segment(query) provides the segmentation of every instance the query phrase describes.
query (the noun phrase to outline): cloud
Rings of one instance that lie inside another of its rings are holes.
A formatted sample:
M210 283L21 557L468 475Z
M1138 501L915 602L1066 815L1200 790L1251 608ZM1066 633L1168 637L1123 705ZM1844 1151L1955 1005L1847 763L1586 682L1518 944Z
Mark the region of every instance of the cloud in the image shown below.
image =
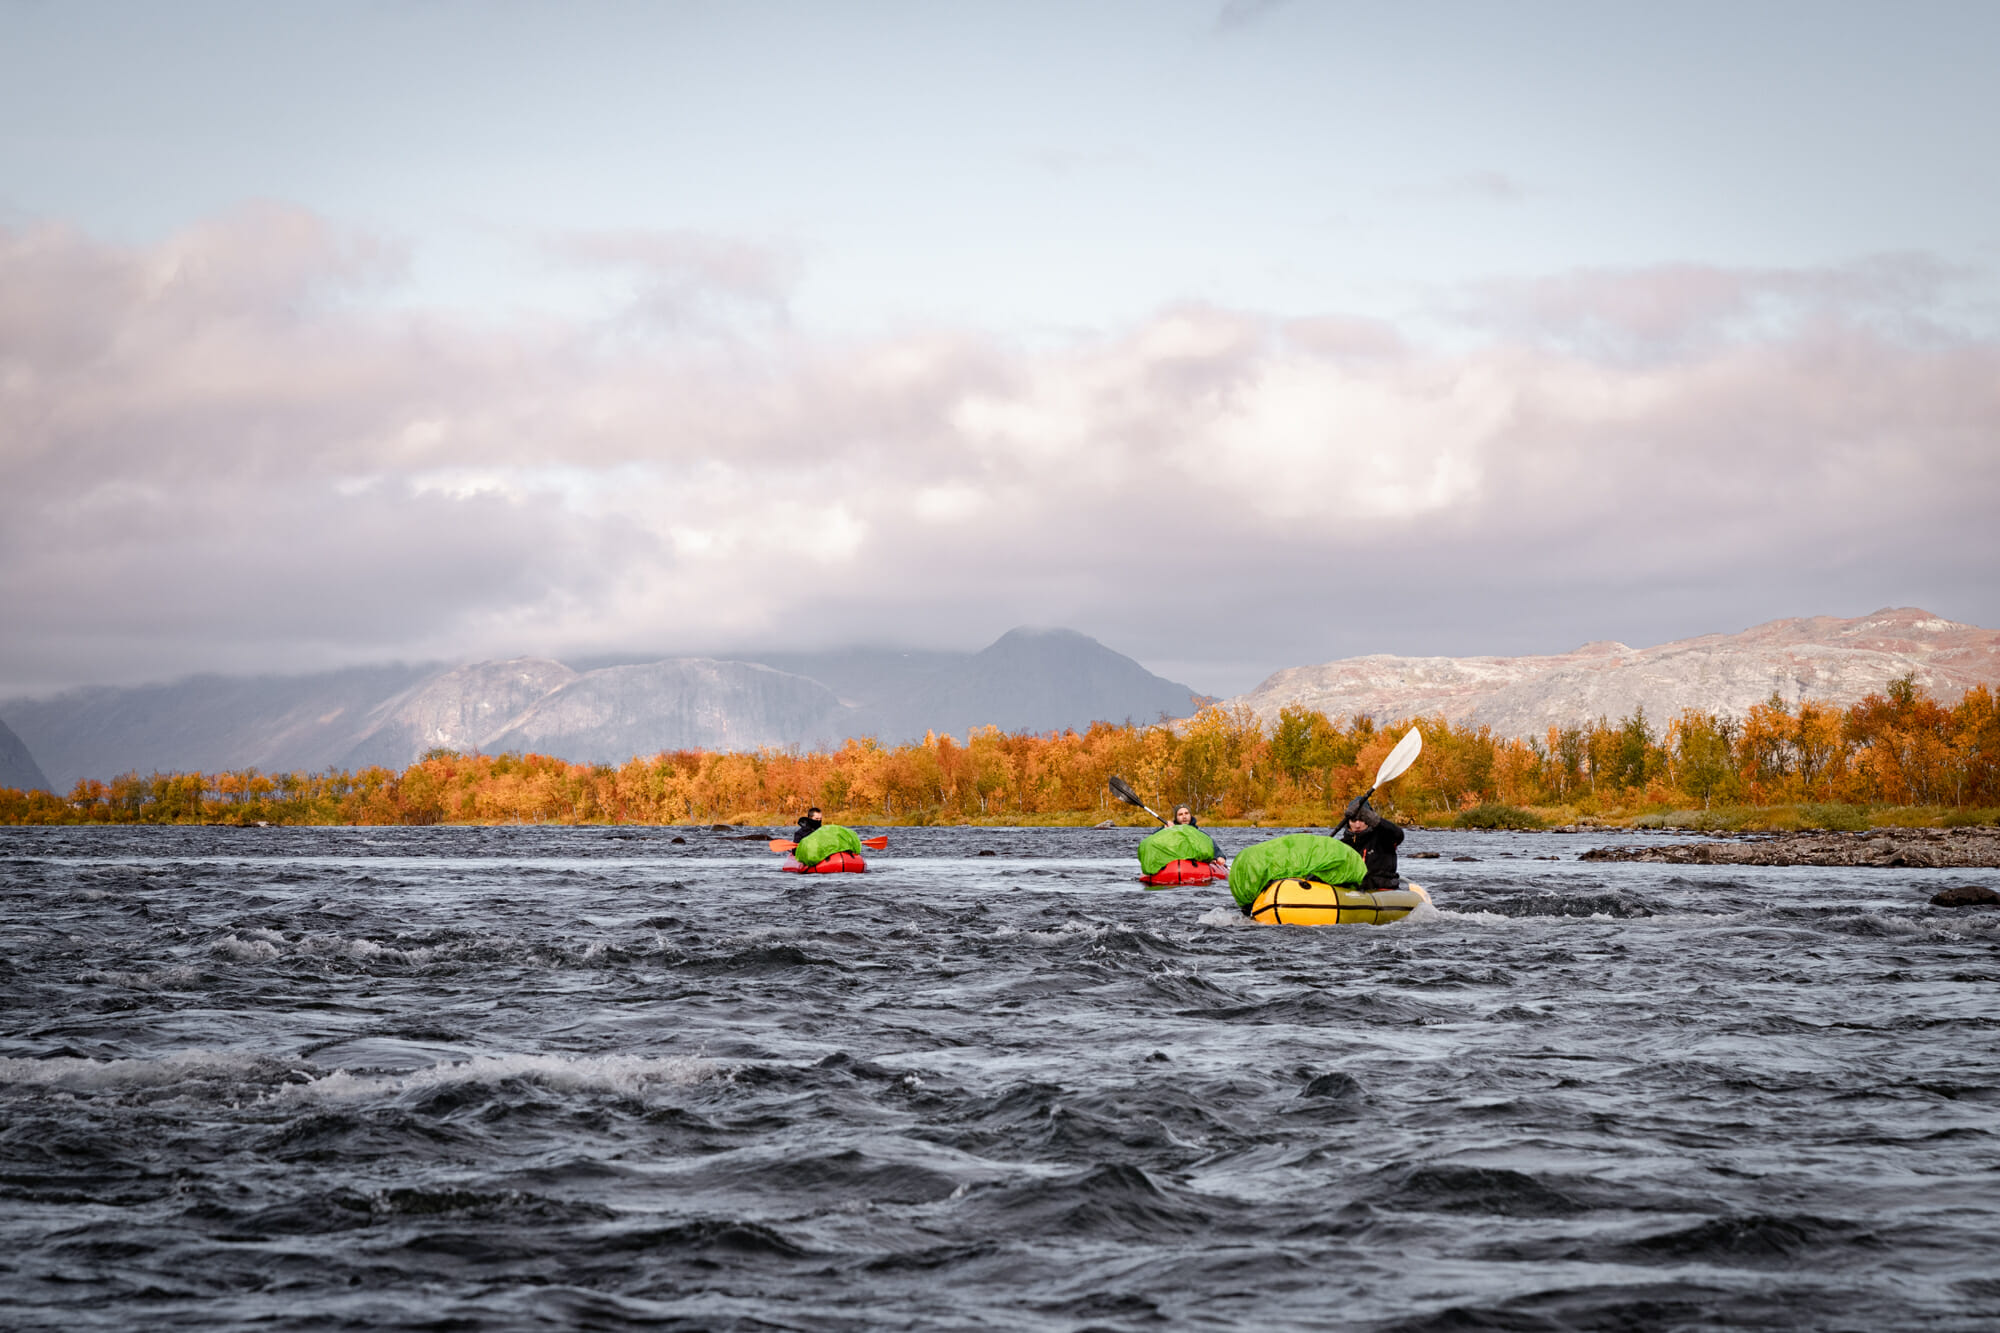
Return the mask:
M622 272L632 284L628 316L676 329L725 327L746 312L758 321L786 320L788 299L802 268L801 256L791 248L693 232L665 232L625 229L552 234L541 239L544 252L554 263Z
M1224 0L1217 14L1214 24L1216 31L1224 33L1238 31L1256 26L1278 10L1287 6L1293 0Z
M1047 147L1032 152L1028 159L1039 169L1050 176L1065 177L1073 175L1098 174L1146 166L1151 161L1147 155L1131 148L1090 150Z
M1954 338L1938 320L1950 291L1973 275L1925 255L1884 255L1836 268L1743 270L1692 264L1665 265L1642 270L1581 270L1549 277L1488 283L1473 289L1456 313L1465 322L1517 340L1566 347L1600 358L1653 359L1713 356L1723 345L1797 338L1813 327L1867 326L1886 337L1904 341Z
M1372 650L1491 651L1647 634L1630 623L1643 607L1662 638L1788 614L1924 600L1925 589L1957 590L1956 619L1992 619L2000 456L2000 348L1931 316L1952 295L1952 271L1915 257L1788 273L1685 268L1570 274L1472 292L1451 346L1340 311L1305 320L1192 304L1064 345L1024 347L962 327L809 339L781 319L660 321L644 339L606 335L631 318L478 320L348 299L398 279L398 247L292 210L257 207L152 246L123 246L50 225L0 232L0 693L209 670L297 669L368 660L880 642L976 647L1015 622L1073 624L1147 660L1212 668L1198 688L1238 688L1277 666ZM784 253L683 234L567 238L567 261L612 264L661 285L681 312L780 307L797 268Z
M1421 200L1442 201L1474 200L1491 203L1508 204L1520 203L1537 193L1535 189L1514 175L1496 170L1478 170L1424 183L1405 186L1392 192L1399 197Z

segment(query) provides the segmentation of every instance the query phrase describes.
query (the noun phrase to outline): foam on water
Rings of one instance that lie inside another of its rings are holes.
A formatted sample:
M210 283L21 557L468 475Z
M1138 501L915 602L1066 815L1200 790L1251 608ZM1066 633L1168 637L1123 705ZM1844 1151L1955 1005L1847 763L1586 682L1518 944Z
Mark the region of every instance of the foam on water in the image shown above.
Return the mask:
M494 1085L521 1078L557 1090L603 1092L638 1097L657 1087L681 1087L727 1076L726 1068L704 1057L600 1056L514 1054L487 1056L396 1073L357 1073L342 1069L277 1089L273 1096L286 1099L308 1098L331 1101L371 1101L389 1099L403 1094L466 1085Z
M171 1052L154 1058L0 1057L0 1083L89 1093L184 1087L191 1084L211 1086L221 1081L235 1087L251 1087L291 1071L268 1056L224 1051L193 1049Z
M281 951L276 945L265 939L244 939L232 934L212 943L209 951L217 957L245 962L266 961L278 957Z
M97 983L141 989L184 988L199 980L200 970L190 965L177 965L150 971L128 971L104 969L90 969L80 974L78 979L86 983Z

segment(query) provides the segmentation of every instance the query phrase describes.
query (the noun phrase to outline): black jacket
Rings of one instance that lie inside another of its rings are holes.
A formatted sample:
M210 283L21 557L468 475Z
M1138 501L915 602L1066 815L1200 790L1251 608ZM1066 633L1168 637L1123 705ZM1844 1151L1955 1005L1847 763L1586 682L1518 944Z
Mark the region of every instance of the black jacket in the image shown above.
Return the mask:
M1398 886L1397 847L1404 839L1404 830L1371 810L1364 811L1362 818L1369 821L1369 827L1359 835L1345 828L1340 836L1362 856L1367 867L1363 887L1371 890L1392 889Z
M822 827L823 821L814 819L809 815L800 817L796 831L794 841L801 842L810 834Z

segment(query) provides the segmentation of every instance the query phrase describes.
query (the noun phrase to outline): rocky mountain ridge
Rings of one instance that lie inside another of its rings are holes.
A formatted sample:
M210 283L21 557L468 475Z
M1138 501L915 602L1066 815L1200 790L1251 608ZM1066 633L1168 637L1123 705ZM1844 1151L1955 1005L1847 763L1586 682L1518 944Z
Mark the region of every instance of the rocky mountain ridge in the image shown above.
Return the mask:
M294 677L203 677L132 689L89 688L46 699L9 701L0 710L55 789L66 791L80 778L107 778L126 772L259 768L267 772L406 765L431 749L552 754L575 762L610 763L674 749L831 748L856 735L899 743L933 729L962 735L974 726L1043 730L1193 713L1194 693L1075 631L1020 629L975 653L868 651L790 655L779 662L681 657L579 670L550 659L524 658L457 665L371 667Z
M1381 720L1440 714L1456 723L1488 726L1500 736L1540 737L1549 727L1625 717L1641 708L1658 725L1690 707L1739 717L1774 694L1793 704L1806 697L1846 706L1907 673L1934 696L1950 700L1977 684L2000 689L2000 632L1953 622L1917 608L1887 608L1858 618L1810 617L1767 622L1736 634L1712 634L1640 649L1614 642L1592 642L1568 653L1543 656L1446 658L1373 655L1281 670L1227 704L1247 706L1269 725L1285 705L1303 705L1337 718L1366 714Z

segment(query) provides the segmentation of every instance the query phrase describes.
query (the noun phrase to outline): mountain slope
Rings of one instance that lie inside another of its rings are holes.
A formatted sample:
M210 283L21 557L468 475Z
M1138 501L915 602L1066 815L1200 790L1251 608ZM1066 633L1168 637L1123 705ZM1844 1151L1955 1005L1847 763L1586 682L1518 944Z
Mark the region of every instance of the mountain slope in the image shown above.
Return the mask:
M213 674L133 688L90 687L43 699L9 701L4 707L4 721L18 733L58 789L67 792L81 778L107 779L126 772L257 768L269 771L316 770L340 764L369 728L368 717L384 701L438 672L435 665L414 667L397 664L295 676L227 677Z
M13 731L0 722L0 788L50 791L50 784L27 747Z
M1770 622L1733 635L1708 635L1640 650L1610 642L1588 644L1568 654L1532 657L1415 658L1375 655L1282 670L1230 704L1244 704L1269 723L1287 703L1308 706L1335 717L1365 714L1384 719L1439 713L1455 722L1489 726L1502 736L1540 736L1548 726L1628 716L1641 707L1658 724L1691 707L1740 717L1775 693L1793 704L1804 697L1848 704L1908 673L1939 698L1955 698L1976 683L2000 688L2000 632L1952 622L1915 608L1887 609L1852 619L1813 617Z
M82 777L108 778L127 771L404 767L434 746L465 751L531 750L581 762L621 763L632 756L686 748L834 747L852 735L894 742L983 725L1039 731L1192 713L1192 691L1073 631L1014 630L978 653L867 651L780 655L766 661L671 658L582 671L548 659L524 658L450 666L360 668L301 677L202 677L130 689L94 688L0 706L61 791Z
M962 735L971 727L993 725L1004 731L1085 728L1094 721L1150 723L1162 715L1182 718L1195 712L1192 689L1151 674L1137 663L1077 631L1016 628L964 662L928 678L905 700L880 704L873 710L885 739L917 738L928 728Z
M842 711L837 697L821 683L753 663L684 658L639 665L605 668L582 675L544 696L480 747L489 751L516 750L558 755L573 762L619 764L634 756L675 749L748 750L791 744Z
M1095 721L1150 723L1160 716L1185 717L1195 712L1194 690L1151 673L1137 662L1074 630L1016 627L976 654L850 650L842 653L775 655L756 659L827 682L852 710L840 722L842 733L813 739L835 743L847 736L873 736L889 744L922 738L927 730L963 736L973 727L992 725L1004 731L1082 729Z
M473 752L506 728L521 714L554 691L579 678L579 672L549 659L520 658L466 665L434 675L377 706L369 715L370 729L343 758L342 767L354 768L377 764L394 769L403 767L434 747Z

